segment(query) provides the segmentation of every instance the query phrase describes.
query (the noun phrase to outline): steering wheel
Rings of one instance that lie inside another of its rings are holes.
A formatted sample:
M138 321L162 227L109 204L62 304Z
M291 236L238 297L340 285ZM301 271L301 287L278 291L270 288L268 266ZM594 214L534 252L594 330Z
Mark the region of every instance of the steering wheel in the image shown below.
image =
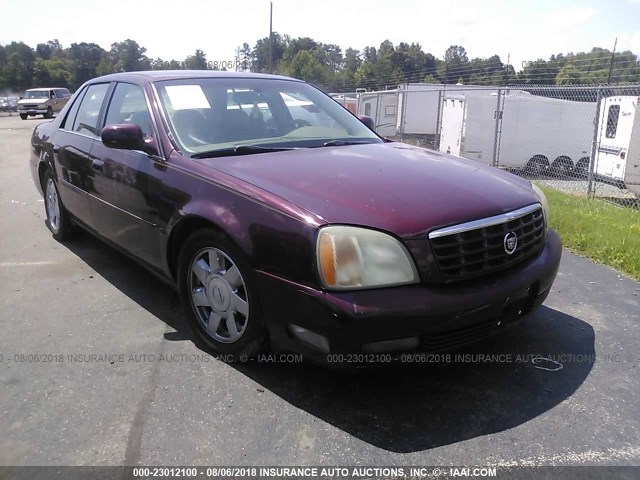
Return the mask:
M189 133L186 135L189 141L190 145L190 147L197 147L203 145L209 145L212 143L211 142L197 137L191 133Z
M293 121L293 125L294 125L296 129L301 128L307 126L312 126L312 124L306 120L302 119L294 119Z

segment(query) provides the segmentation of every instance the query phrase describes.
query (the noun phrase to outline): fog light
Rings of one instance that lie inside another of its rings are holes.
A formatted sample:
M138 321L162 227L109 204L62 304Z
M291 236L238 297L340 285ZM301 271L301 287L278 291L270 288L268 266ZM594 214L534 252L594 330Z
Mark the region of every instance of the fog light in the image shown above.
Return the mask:
M328 353L330 349L329 348L329 342L327 338L319 334L294 324L290 324L289 329L290 333L299 340L312 346L318 349L324 353Z
M362 346L363 353L379 353L406 350L411 350L417 348L419 344L419 337L410 337L408 338L400 339L367 343Z

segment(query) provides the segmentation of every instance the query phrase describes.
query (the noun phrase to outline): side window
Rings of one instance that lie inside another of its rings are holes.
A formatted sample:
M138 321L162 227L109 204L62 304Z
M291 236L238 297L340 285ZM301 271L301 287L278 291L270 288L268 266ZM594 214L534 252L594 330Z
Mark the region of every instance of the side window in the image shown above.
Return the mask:
M71 130L75 119L84 94L86 93L86 89L78 92L73 100L73 103L66 117L66 118L60 128L67 130Z
M80 104L75 120L74 119L72 130L76 132L87 134L98 135L97 129L99 116L101 107L109 87L109 83L90 85Z
M105 125L130 123L136 124L140 127L145 137L152 136L153 132L151 117L143 90L141 86L125 83L118 83L111 100L106 118Z
M365 103L365 115L367 116L371 116L371 103Z
M611 105L608 110L607 124L606 129L606 137L614 139L616 135L620 109L620 105Z

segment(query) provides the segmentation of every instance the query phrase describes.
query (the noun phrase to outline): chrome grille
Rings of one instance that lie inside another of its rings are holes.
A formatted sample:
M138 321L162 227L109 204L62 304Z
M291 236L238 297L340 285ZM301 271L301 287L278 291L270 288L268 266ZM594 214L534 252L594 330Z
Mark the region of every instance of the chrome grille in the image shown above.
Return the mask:
M538 253L543 246L545 229L543 212L539 203L512 212L434 231L429 234L431 245L436 263L442 275L449 279L461 280L482 275L507 268ZM517 244L512 254L507 253L506 237L512 233L517 236Z

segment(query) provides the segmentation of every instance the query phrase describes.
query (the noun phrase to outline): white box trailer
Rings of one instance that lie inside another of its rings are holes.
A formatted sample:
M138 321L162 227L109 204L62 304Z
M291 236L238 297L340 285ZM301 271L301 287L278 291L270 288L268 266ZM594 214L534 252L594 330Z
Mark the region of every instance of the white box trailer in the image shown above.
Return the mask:
M376 131L379 135L386 136L397 136L397 131L396 126L397 122L398 100L398 90L385 90L383 91L378 91L358 93L357 111L357 115L366 115L371 117L374 121Z
M620 182L636 195L640 195L640 116L639 110L640 97L634 96L614 96L601 99L598 128L598 137L594 169L596 175Z
M492 87L458 84L454 85L413 83L399 85L398 112L396 129L400 134L413 135L437 135L440 121L441 103L446 96L464 94L468 95L487 94L492 91Z
M491 91L491 87L459 84L455 85L414 83L400 84L397 89L358 93L357 114L371 116L374 120L377 133L384 136L435 136L438 132L440 120L442 99L448 94L459 94L464 92L468 95L477 94L485 94Z
M528 170L535 174L543 173L550 168L557 172L567 174L575 170L585 177L588 172L596 108L595 102L581 102L543 97L520 91L509 91L500 98L496 92L492 93L450 96L443 101L442 126L439 150L497 166Z

